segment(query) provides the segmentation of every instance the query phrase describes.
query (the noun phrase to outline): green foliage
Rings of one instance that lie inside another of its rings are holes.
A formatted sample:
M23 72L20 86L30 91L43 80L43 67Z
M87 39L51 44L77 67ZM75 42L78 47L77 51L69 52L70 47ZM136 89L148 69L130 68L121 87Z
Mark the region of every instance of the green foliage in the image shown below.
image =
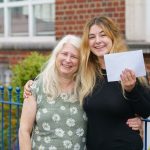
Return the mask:
M23 88L26 82L29 80L34 78L40 73L42 65L47 61L48 57L43 55L36 52L33 52L27 57L19 63L13 66L12 65L12 70L13 74L12 81L11 85L13 88L11 92L8 92L9 87L5 87L4 89L4 93L2 94L0 91L0 98L4 100L4 101L8 101L11 99L12 102L16 101L17 97L16 91L16 87L20 87L21 89L20 100L22 103L23 99L23 95L22 97L23 92ZM8 142L9 128L10 124L11 124L12 132L11 130L12 139L11 137L12 144L13 146L16 141L16 136L17 122L16 117L17 119L17 110L16 107L18 106L12 105L10 110L10 104L5 104L4 107L4 121L4 129L3 127L4 135L4 141L5 149L9 149L8 147L9 143ZM9 119L10 114L8 113L11 113L11 123L8 121ZM18 111L21 112L22 107L17 108L19 109ZM0 125L0 132L2 132L1 129L2 129L1 124ZM0 117L0 123L1 121L2 118ZM3 104L0 104L0 108L2 105ZM0 111L0 116L1 116L2 115ZM20 117L20 112L19 115ZM0 146L1 148L1 144Z
M43 55L36 52L32 52L31 54L19 63L13 66L12 67L13 76L12 79L12 84L11 82L12 87L20 87L21 89L21 100L22 102L22 98L23 88L24 86L27 81L33 79L40 73L42 65L47 61L48 57Z

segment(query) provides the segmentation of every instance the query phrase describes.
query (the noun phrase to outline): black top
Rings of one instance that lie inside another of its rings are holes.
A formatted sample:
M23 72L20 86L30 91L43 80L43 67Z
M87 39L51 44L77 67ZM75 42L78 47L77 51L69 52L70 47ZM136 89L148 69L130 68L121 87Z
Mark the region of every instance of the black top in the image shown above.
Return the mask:
M140 136L138 131L132 130L126 123L127 119L130 118L135 117L135 113L143 117L148 117L150 114L150 92L143 87L138 84L136 86L130 93L126 93L126 98L123 96L120 83L118 82L107 82L107 78L104 74L104 80L97 79L95 87L92 94L85 98L83 106L88 118L87 133L87 150L142 150L143 145L142 140Z

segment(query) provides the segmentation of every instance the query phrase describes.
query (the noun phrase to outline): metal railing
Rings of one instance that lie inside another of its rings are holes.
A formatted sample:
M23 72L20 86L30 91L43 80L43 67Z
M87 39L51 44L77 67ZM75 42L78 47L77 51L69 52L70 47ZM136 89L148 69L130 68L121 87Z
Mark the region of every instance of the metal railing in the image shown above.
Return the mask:
M147 143L148 139L147 138L147 132L148 134L147 129L147 125L149 121L150 123L150 119L144 119L143 118L144 124L145 122L144 127L145 125L144 130L145 128L144 133L144 150L148 150Z
M0 86L0 135L0 149L3 150L7 149L8 150L19 150L18 132L19 127L19 123L20 113L22 106L22 104L20 100L20 88L17 87L14 95L12 88L10 85L7 89L7 93L6 94L3 86ZM143 120L145 123L144 140L144 150L148 150L147 145L147 140L148 142L147 135L147 123L150 122L150 119L143 119ZM15 95L15 99L11 99L14 98ZM8 96L7 97L7 98L4 97Z
M17 87L14 93L11 86L9 86L5 91L3 86L0 86L0 135L0 149L3 150L7 149L8 150L19 150L19 146L18 135L19 124L20 112L22 104L20 101L20 88Z

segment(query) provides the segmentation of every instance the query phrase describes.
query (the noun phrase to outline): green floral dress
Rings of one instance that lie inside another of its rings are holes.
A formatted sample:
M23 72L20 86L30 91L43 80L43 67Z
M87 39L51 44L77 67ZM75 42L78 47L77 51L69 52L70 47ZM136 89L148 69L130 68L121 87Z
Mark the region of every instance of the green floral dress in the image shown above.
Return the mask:
M65 93L61 93L57 98L53 100L46 96L43 92L42 84L38 84L38 80L33 83L32 90L33 94L36 98L37 104L37 110L35 124L32 133L32 149L35 150L68 150L66 149L75 150L82 150L86 149L85 143L86 129L86 122L87 120L86 115L82 108L83 107L79 105L79 101L75 98L70 98L69 94Z

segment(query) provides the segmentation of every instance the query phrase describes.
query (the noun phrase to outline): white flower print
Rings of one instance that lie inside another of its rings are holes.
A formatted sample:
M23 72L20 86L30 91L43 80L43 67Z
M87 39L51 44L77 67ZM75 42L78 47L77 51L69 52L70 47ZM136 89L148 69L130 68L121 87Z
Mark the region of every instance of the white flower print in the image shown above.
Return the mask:
M40 145L39 148L39 150L44 150L45 149L44 146Z
M60 108L61 110L65 110L66 109L65 106L61 106Z
M71 107L70 109L71 115L74 114L76 114L78 111L76 107Z
M60 121L60 116L58 114L54 114L52 117L53 121L57 122Z
M42 113L47 113L49 111L45 108L41 110L44 112Z
M66 124L70 127L74 126L75 124L75 120L71 118L69 118L68 120L67 118Z
M38 111L36 115L36 119L39 120L40 118L41 113Z
M79 143L76 143L74 146L74 150L80 150L80 146Z
M68 96L67 93L61 93L60 96L64 101L68 100Z
M50 97L47 97L47 103L50 104L55 104L57 102Z
M35 134L39 134L39 130L37 126L35 128Z
M50 150L56 150L58 149L54 146L50 146L49 149Z
M41 137L39 136L37 136L37 141L40 141L41 139Z
M72 142L68 140L63 141L63 144L66 149L70 149L72 146Z
M86 122L87 121L87 117L85 111L83 114L83 118Z
M43 129L47 131L50 131L50 125L48 123L44 122L42 125Z
M79 128L76 130L76 134L80 137L81 136L83 136L84 132L85 131L81 128Z
M64 132L61 128L57 128L56 130L55 128L55 134L59 137L63 137L64 136Z
M48 135L47 137L44 138L45 143L50 143L51 139Z
M37 104L39 104L42 100L42 95L38 95L37 100Z
M70 130L66 133L70 136L74 135L72 134L74 133Z

